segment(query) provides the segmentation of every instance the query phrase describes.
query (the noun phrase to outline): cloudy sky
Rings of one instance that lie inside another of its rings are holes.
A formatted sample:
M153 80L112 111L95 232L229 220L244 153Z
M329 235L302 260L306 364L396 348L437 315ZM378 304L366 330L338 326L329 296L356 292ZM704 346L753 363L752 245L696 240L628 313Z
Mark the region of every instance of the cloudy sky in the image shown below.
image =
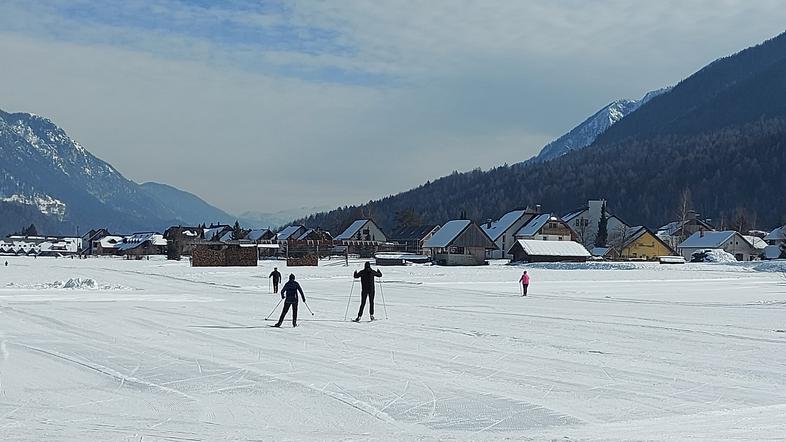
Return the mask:
M407 189L450 172L522 161L614 98L638 98L647 91L675 83L712 60L760 42L786 30L786 11L781 0L661 0L654 2L620 0L422 1L337 0L333 1L94 0L0 1L0 110L33 112L50 118L91 151L137 182L160 181L193 192L227 211L271 211L306 206L334 206L362 202Z

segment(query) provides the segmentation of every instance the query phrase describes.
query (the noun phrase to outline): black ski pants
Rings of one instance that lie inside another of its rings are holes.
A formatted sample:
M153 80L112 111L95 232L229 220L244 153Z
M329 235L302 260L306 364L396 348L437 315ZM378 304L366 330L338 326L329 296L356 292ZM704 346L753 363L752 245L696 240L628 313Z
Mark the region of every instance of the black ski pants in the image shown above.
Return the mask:
M273 291L274 293L278 293L279 287L279 281L274 280L273 283Z
M292 310L292 322L293 326L297 326L297 320L298 302L289 303L291 302L285 302L283 309L277 324L279 326L284 322L285 317L291 306Z
M362 290L361 295L361 303L357 317L361 317L362 315L368 298L369 306L369 312L372 317L374 314L374 302L375 292L372 290Z

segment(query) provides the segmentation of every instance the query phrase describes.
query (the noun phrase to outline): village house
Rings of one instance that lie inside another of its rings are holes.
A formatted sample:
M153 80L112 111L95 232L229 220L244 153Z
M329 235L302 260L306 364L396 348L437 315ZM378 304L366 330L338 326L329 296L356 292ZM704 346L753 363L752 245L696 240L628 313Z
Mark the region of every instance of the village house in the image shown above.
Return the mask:
M690 261L694 253L712 249L721 249L733 255L737 261L748 261L753 260L759 257L760 252L739 233L735 231L708 231L700 230L692 235L678 246L678 251L686 260Z
M333 240L331 233L318 227L313 229L308 229L301 235L296 239L299 241L317 241L328 242Z
M487 250L487 258L492 259L509 259L513 257L506 252L515 241L515 233L539 213L539 205L537 210L533 211L528 209L511 211L502 216L499 220L495 221L489 220L481 226L483 230L494 242L497 248L492 250Z
M620 219L603 208L607 205L605 200L589 200L587 206L568 213L560 218L576 233L576 241L582 243L585 247L590 248L594 247L595 242L599 229L601 219L605 210L607 222L607 231L610 236L614 232L620 232L630 227Z
M469 220L452 220L443 225L424 245L424 249L431 253L433 261L438 265L457 266L463 266L482 265L486 264L487 250L493 250L497 247L488 235L476 224Z
M230 226L225 224L212 224L204 229L203 228L202 234L202 238L206 241L220 241L221 238L234 229Z
M430 224L431 225L411 226L407 226L397 229L391 236L391 241L403 245L403 252L418 254L422 254L424 244L440 229L440 225Z
M299 225L290 225L280 230L276 235L276 241L280 242L286 242L290 240L295 240L301 236L307 231L306 227Z
M370 219L361 219L353 222L350 226L337 236L334 239L338 241L366 241L387 242L387 237L386 236L376 223Z
M515 232L514 237L517 239L552 241L576 241L576 235L566 222L554 214L546 213L537 215L528 221L525 225Z
M265 241L271 241L275 239L276 234L269 229L265 228L260 229L253 229L248 232L245 239L256 242Z
M561 241L530 239L517 239L509 251L509 254L513 256L512 261L517 262L585 262L590 256L590 254L583 245L577 242L568 240Z
M664 241L649 229L643 226L636 226L628 229L622 237L612 237L609 242L609 247L597 247L592 249L591 255L611 259L657 260L662 256L669 256L676 255L676 252Z
M0 253L8 255L47 256L60 257L58 256L78 255L82 249L82 237L50 236L30 236L10 235L0 241Z
M701 219L696 211L688 211L686 219L671 222L657 229L656 235L670 247L675 250L679 244L693 234L703 229L705 231L713 231L716 229L710 224L709 220Z
M123 242L116 245L119 254L127 256L137 256L137 257L153 255L166 255L167 241L162 235L155 232L140 232L123 238Z
M764 241L768 244L763 251L763 255L765 259L786 259L786 225L775 229L767 234L764 238Z
M117 255L121 253L118 248L118 245L123 243L123 236L107 235L93 241L91 248L92 250L91 254L99 256Z

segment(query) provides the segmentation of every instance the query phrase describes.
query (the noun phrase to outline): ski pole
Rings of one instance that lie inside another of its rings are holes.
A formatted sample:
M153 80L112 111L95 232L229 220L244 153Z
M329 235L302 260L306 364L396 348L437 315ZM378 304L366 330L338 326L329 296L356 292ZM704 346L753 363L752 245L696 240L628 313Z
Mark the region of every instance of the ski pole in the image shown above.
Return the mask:
M387 311L383 288L382 279L380 278L378 282L379 282L380 292L382 298L384 313L385 311L385 316L386 320L389 319Z
M283 300L283 298L282 298L271 312L265 319L266 320L268 320L275 312L276 311Z
M348 311L350 306L351 300L351 298L356 280L353 277L353 280L351 288L349 295L349 297L345 313L344 320L345 322L347 319Z
M272 294L272 282L271 278L267 278L269 279L269 289L271 292Z
M306 302L307 301L303 301L305 305L308 310L312 315L313 317L314 315L314 314L312 310L310 308Z

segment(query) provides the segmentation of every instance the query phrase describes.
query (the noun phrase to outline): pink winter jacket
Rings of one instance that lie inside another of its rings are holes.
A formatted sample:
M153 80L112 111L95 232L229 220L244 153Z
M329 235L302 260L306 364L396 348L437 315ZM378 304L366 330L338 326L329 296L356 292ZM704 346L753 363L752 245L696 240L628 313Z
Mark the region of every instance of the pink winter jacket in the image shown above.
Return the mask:
M520 283L524 285L528 285L530 282L530 278L529 274L523 274L521 278L520 279Z

